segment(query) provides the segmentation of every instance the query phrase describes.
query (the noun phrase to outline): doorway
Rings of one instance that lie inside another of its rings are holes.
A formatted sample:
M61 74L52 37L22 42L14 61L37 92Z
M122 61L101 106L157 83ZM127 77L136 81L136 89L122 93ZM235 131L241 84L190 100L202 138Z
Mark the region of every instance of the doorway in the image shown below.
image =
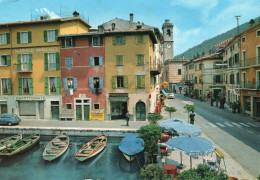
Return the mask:
M75 104L76 116L76 120L90 121L89 120L90 104L90 99L75 99Z
M145 121L146 119L146 107L144 102L140 101L136 103L136 120L139 121Z
M111 102L111 120L124 119L126 118L127 108L127 102L118 102L115 101Z

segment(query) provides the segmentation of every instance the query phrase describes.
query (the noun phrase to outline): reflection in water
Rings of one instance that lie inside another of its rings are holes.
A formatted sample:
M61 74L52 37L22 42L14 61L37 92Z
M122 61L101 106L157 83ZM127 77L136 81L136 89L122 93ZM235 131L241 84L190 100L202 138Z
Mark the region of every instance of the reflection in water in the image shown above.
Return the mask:
M101 153L94 157L83 162L76 160L75 157L76 152L87 142L94 137L70 137L70 144L68 150L59 158L51 162L43 160L42 155L44 148L53 137L41 137L39 145L20 155L9 159L0 159L0 175L1 179L20 179L55 180L59 179L66 180L103 179L102 180L139 180L139 165L143 166L143 157L139 156L139 163L135 160L134 162L130 163L125 160L118 148L121 138L108 138L107 146Z

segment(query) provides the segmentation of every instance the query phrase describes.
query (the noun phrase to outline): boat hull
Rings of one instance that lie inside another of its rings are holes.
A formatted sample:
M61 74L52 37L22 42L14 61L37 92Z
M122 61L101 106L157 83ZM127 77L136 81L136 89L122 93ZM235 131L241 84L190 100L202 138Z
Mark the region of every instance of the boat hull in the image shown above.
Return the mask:
M19 140L22 139L22 134L18 134L18 135L11 136L0 140L0 151L6 148L11 146L11 145L15 143Z
M130 162L136 159L136 155L134 155L130 156L122 152L122 153L126 160Z

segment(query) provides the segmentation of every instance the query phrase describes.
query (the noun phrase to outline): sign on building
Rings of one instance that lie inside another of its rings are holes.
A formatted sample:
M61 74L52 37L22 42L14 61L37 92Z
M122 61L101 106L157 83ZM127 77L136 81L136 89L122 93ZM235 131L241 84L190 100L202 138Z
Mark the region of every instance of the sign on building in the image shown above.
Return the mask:
M90 111L90 121L104 121L105 117L104 119L104 111Z

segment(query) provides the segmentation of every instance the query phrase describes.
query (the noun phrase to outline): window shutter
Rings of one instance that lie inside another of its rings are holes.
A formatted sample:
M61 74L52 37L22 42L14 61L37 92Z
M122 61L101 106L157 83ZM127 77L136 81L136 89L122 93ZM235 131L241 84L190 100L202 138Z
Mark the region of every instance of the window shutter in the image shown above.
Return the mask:
M213 62L213 69L217 68L216 67L216 62Z
M66 62L66 67L72 67L72 58L71 57L67 57L65 58Z
M90 60L90 66L94 66L94 59L91 55Z
M126 44L126 36L122 36L122 44Z
M89 77L89 89L92 89L93 88L92 81L92 77Z
M29 70L32 70L32 54L29 54Z
M102 66L103 64L103 56L100 56L99 59L99 65Z
M8 78L8 95L11 95L12 93L11 89L12 85L11 82L11 78Z
M10 33L6 33L7 43L8 44L10 44Z
M10 66L11 64L11 56L9 55L7 55L7 65Z
M60 77L56 77L57 80L56 81L57 85L56 83L57 92L56 90L57 95L61 94L60 83Z
M63 78L63 89L67 89L67 78Z
M28 43L31 43L32 41L32 34L30 30L28 33Z
M105 87L104 86L103 77L99 77L100 83L100 87L101 89Z
M141 76L141 87L144 88L145 86L145 76Z
M55 40L58 41L58 29L55 29Z
M59 70L60 68L60 57L58 52L56 52L56 70Z
M20 44L20 32L17 32L17 43Z
M92 39L94 38L90 37L89 38L89 47L92 47Z
M72 37L72 47L75 47L75 38Z
M140 76L137 76L137 88L140 88L141 86L141 80Z
M213 83L216 83L216 76L213 76Z
M73 78L73 89L77 89L77 78Z
M117 81L116 76L113 76L112 79L112 88L114 88L115 90L116 86L116 79Z
M49 95L49 84L48 79L50 78L46 77L45 78L45 95Z
M17 70L20 71L21 71L21 54L18 54L17 57L17 63L18 61Z
M48 71L48 53L44 53L44 59L45 71Z
M43 31L44 37L44 42L47 42L48 41L47 36L47 30L45 30Z
M92 91L93 94L96 94L96 88L93 88Z
M124 76L124 88L128 88L128 77L126 76Z
M115 45L116 45L116 37L114 35L112 38L112 44Z
M33 79L32 78L28 78L29 80L29 87L30 85L29 90L29 95L33 95Z
M22 95L22 78L18 78L18 83L19 91L19 95Z

